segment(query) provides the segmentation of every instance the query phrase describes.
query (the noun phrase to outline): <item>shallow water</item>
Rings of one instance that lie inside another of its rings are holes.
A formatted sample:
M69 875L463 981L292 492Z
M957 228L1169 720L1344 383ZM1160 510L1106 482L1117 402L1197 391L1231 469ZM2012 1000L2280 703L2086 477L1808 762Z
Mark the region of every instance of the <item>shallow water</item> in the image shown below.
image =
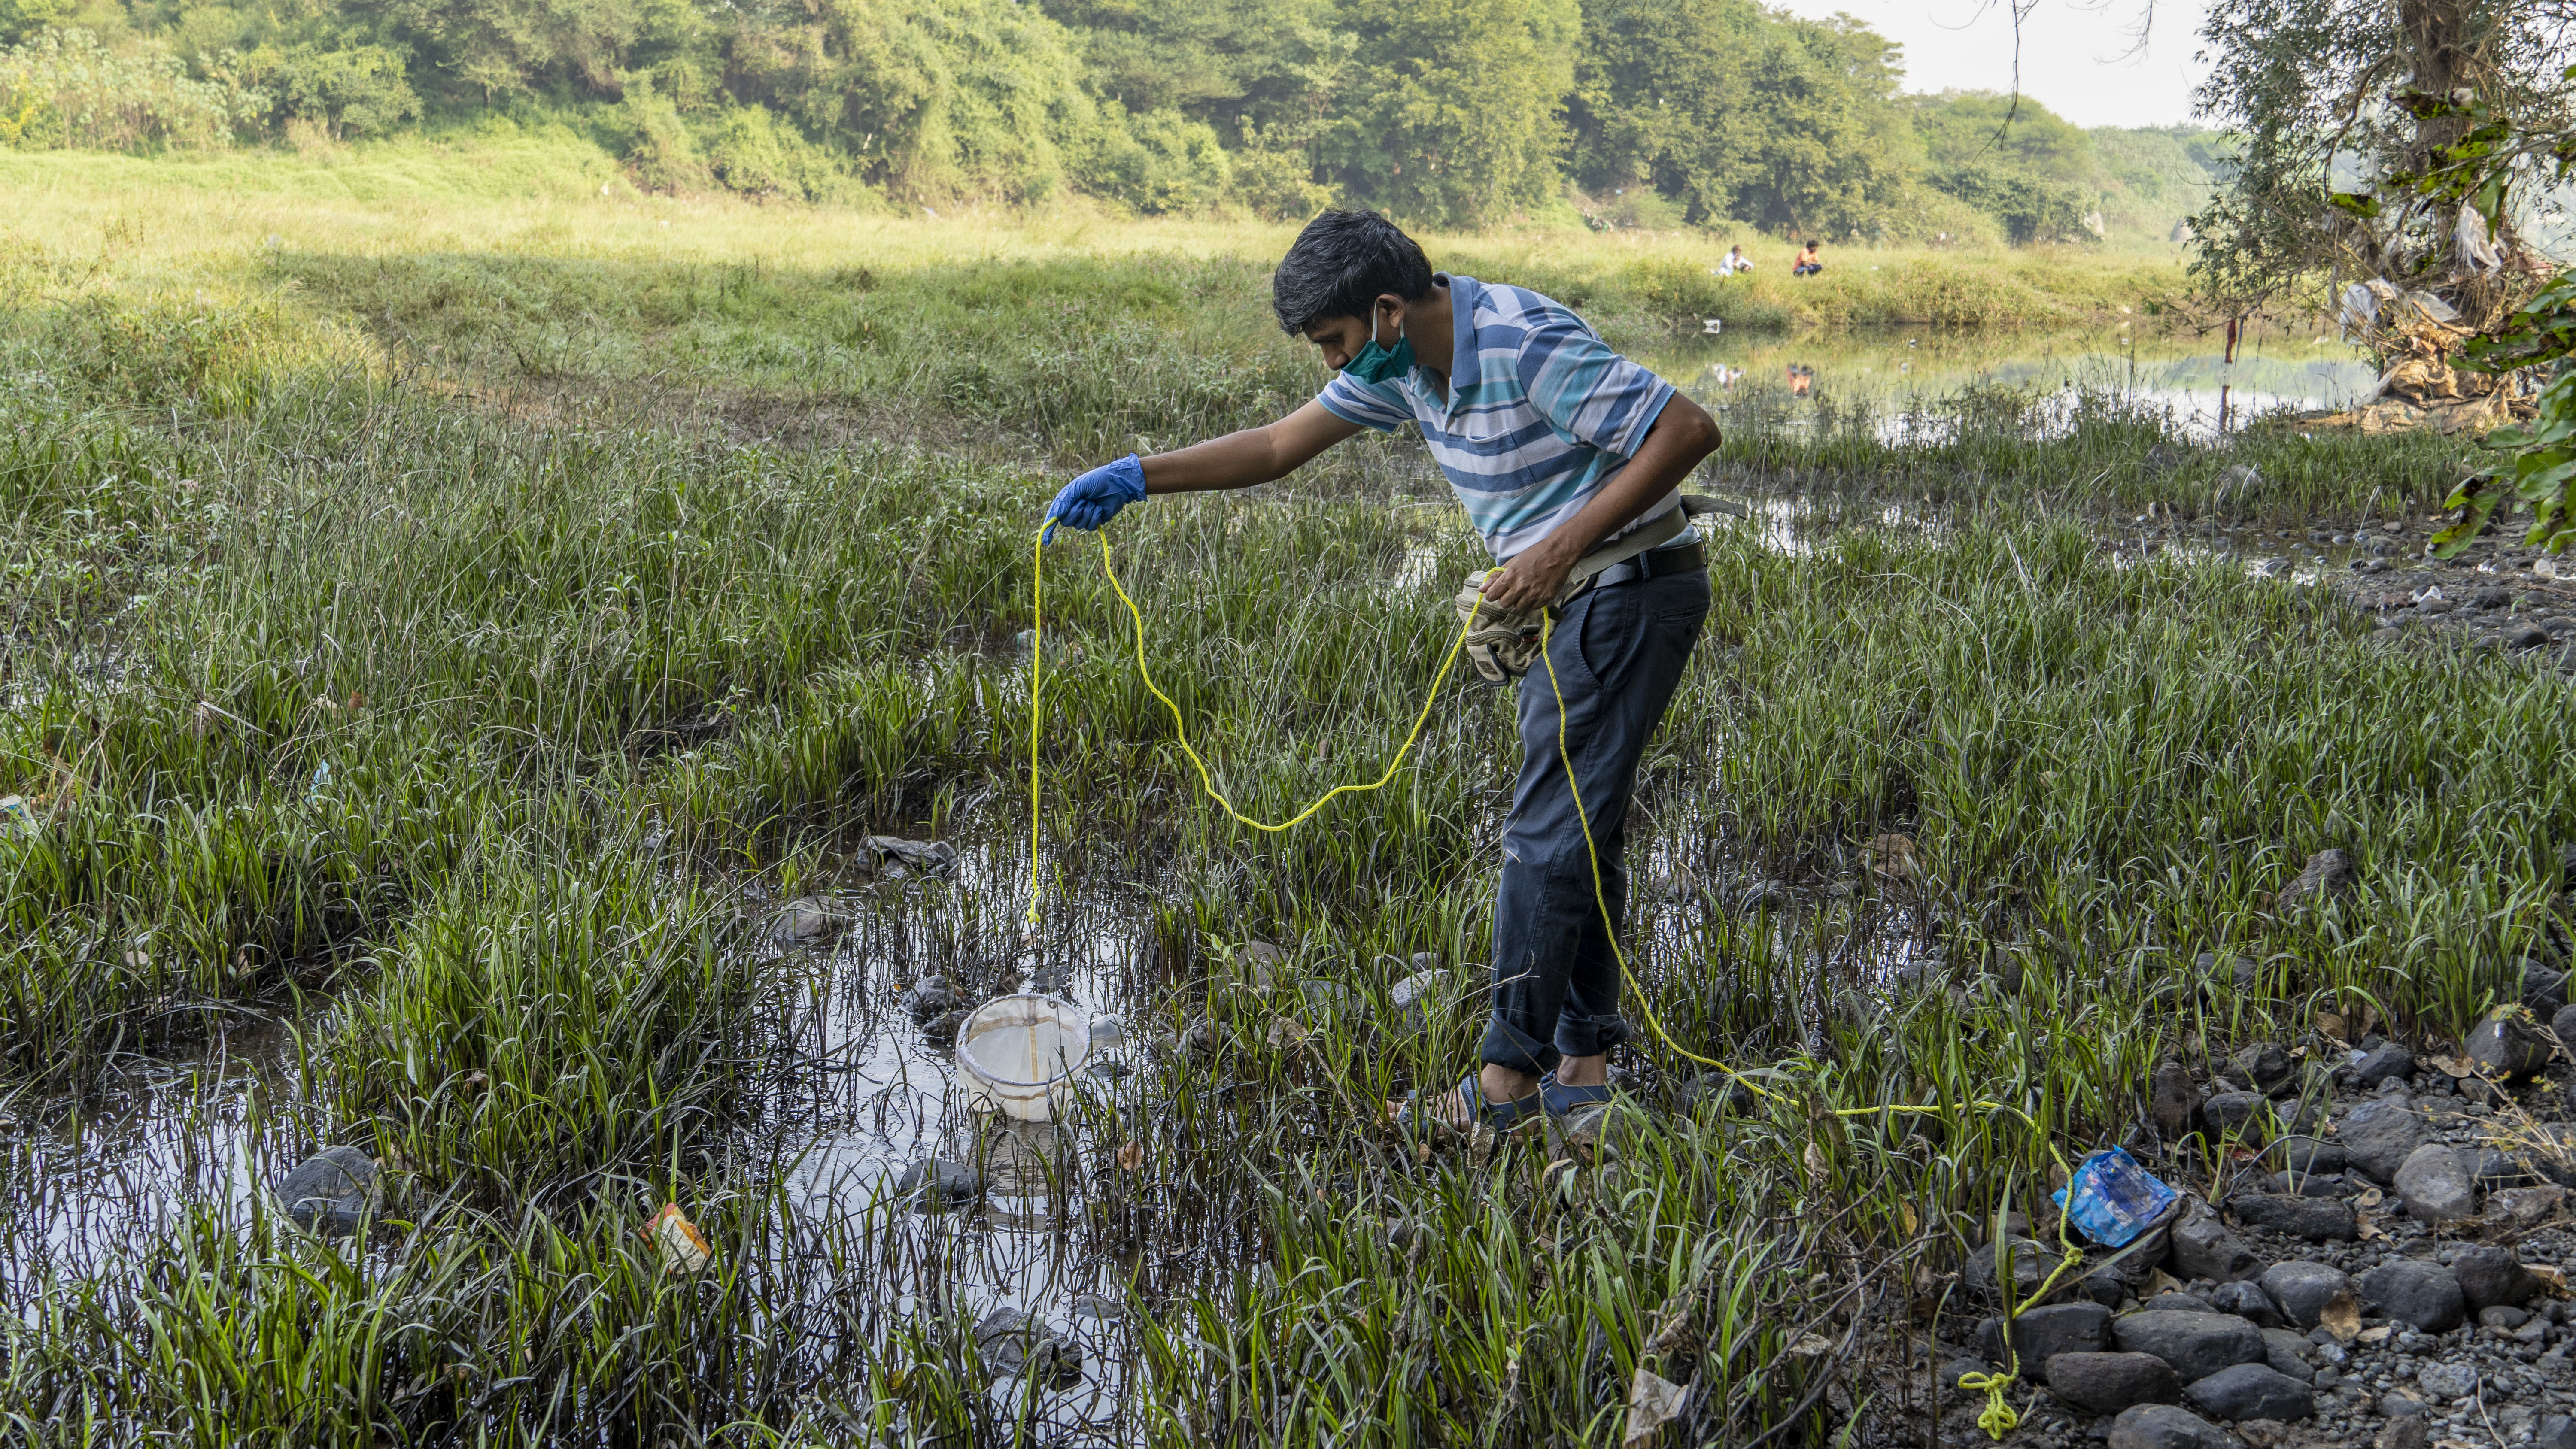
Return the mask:
M2133 327L2049 334L1957 334L1925 329L1822 333L1796 339L1760 334L1707 336L1640 356L1661 375L1710 405L1763 395L1806 409L1866 404L1888 442L1907 442L1930 423L1930 406L1980 390L2010 389L2042 396L2080 389L2113 394L2169 412L2180 435L2206 440L2265 412L2347 407L2369 393L2377 378L2364 355L2328 332L2248 334L2229 363L2223 339L2155 334ZM1792 398L1792 369L1812 370L1807 394Z

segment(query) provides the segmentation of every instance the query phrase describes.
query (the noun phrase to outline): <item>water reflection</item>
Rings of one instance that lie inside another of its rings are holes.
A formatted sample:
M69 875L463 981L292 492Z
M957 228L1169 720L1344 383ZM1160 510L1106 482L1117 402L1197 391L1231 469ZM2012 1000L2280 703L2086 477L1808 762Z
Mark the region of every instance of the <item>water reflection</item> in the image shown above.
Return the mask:
M2210 437L2261 413L2349 407L2371 393L2377 378L2364 355L2328 334L2252 333L2241 340L2231 364L2219 339L2153 335L2128 327L2041 335L1954 334L1927 330L1868 330L1793 337L1731 334L1693 339L1639 356L1660 374L1714 408L1757 396L1789 407L1792 426L1801 406L1863 407L1877 416L1886 442L1938 442L1922 430L1945 414L1933 405L1983 390L2008 389L2040 397L2089 389L2169 411L2181 436Z

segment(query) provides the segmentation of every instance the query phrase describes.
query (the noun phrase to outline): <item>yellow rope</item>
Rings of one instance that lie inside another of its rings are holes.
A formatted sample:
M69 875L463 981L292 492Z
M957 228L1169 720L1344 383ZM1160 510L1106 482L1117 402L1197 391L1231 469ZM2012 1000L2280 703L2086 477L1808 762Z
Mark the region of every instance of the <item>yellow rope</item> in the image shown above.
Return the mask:
M1117 577L1105 533L1099 537L1104 573L1132 619L1136 663L1141 680L1173 717L1178 744L1196 769L1204 791L1233 820L1266 832L1283 832L1311 817L1337 795L1375 791L1390 782L1417 741L1475 621L1471 613L1455 636L1409 732L1383 773L1372 782L1337 785L1287 819L1274 825L1245 815L1216 787L1211 769L1189 739L1182 710L1150 675L1142 612ZM1788 1098L1754 1082L1728 1064L1681 1047L1663 1027L1620 944L1602 880L1598 850L1580 794L1567 740L1564 701L1551 654L1553 612L1543 614L1540 655L1557 705L1557 747L1587 848L1598 908L1625 986L1636 996L1651 1032L1666 1048L1685 1059L1715 1069L1761 1098L1787 1104ZM1030 924L1040 922L1039 746L1043 600L1041 563L1033 569L1032 583ZM2005 1391L2018 1377L2017 1353L2010 1346L2009 1320L2023 1311L2018 1304L2008 1317L2005 1337L2011 1364L2003 1374L1963 1374L1959 1386L1989 1394L1978 1424L1998 1441L2019 1424L2019 1416L2005 1399ZM2043 1301L2065 1273L2083 1258L2066 1234L2066 1215L2061 1213L2059 1228L2064 1257L2028 1304ZM1892 1105L1824 1110L1825 1116L1862 1117L1896 1113L1942 1115L1942 1105ZM1961 1104L1975 1109L2008 1111L2036 1130L2037 1123L2023 1110L1999 1101L1980 1099ZM1036 551L1042 561L1045 536L1042 529Z

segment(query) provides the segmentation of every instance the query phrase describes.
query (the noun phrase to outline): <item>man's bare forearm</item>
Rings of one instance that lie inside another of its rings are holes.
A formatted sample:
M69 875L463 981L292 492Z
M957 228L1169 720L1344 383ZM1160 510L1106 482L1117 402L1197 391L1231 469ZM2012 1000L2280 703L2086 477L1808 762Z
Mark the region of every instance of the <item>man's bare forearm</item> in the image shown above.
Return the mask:
M1178 450L1142 458L1148 495L1239 488L1275 480L1293 470L1294 464L1282 466L1266 426L1243 430Z
M1287 417L1261 427L1247 429L1178 450L1141 459L1148 495L1239 488L1270 482L1295 470L1330 446L1359 432L1359 428L1311 401Z

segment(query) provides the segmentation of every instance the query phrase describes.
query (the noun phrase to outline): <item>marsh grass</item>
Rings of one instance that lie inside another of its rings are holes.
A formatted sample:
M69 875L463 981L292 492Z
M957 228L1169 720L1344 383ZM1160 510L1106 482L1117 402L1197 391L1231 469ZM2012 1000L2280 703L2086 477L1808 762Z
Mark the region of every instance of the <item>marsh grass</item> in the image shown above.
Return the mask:
M993 1227L917 1220L865 1192L820 1210L787 1190L796 1140L903 978L938 970L987 991L1029 966L1114 960L1144 1069L1093 1093L1052 1182L1051 1250L1116 1268L1128 1295L1111 1440L1606 1442L1640 1366L1693 1387L1692 1432L1715 1443L1812 1442L1931 1410L1929 1313L1967 1311L1948 1277L1997 1210L2044 1199L2057 1160L2127 1131L2155 1060L2307 1035L2313 1007L2367 1002L2419 1033L2458 1032L2551 936L2576 809L2551 761L2576 746L2562 676L2522 662L2379 644L2326 597L2183 554L2141 562L2102 545L2106 507L2272 518L2426 504L2449 453L2254 434L2211 449L2112 399L2043 429L2012 399L1974 399L1911 442L1856 416L1813 429L1736 417L1713 481L1786 483L1802 493L1794 550L1757 521L1710 525L1716 612L1640 792L1632 935L1643 996L1681 1047L1739 1065L1772 1096L1685 1095L1700 1066L1654 1041L1628 1067L1636 1104L1570 1172L1535 1140L1420 1150L1382 1126L1385 1100L1454 1080L1477 1035L1486 904L1512 763L1506 699L1459 687L1390 788L1274 839L1205 810L1087 543L1050 556L1037 931L1025 934L1029 537L1050 480L1021 460L1249 408L1242 380L1144 330L1040 383L1053 335L1013 344L951 304L967 280L1096 321L1130 310L1189 330L1241 262L1146 277L1168 293L1089 292L1106 272L1015 261L943 273L894 310L909 338L974 337L993 373L908 394L958 446L750 441L613 408L514 409L394 359L358 320L319 333L219 299L206 329L126 299L19 298L6 315L0 501L9 642L0 790L36 800L35 828L0 841L8 947L0 1051L11 1090L62 1094L245 1012L293 1014L306 1114L276 1136L365 1145L393 1187L364 1248L291 1231L260 1197L198 1202L120 1255L13 1284L0 1390L13 1438L460 1442L1022 1442L1062 1432L1060 1400L987 1388L958 1266ZM1244 809L1274 819L1391 754L1433 674L1474 544L1409 455L1384 444L1308 485L1138 509L1110 532L1156 670ZM855 880L845 850L865 830L950 836L976 847L957 880ZM719 1247L709 1276L666 1277L634 1228L666 1201L686 1202ZM770 906L825 890L856 922L828 959L779 949ZM799 295L755 268L705 284L749 340L786 327ZM2288 914L2272 895L2320 845L2356 856L2357 896ZM1391 996L1420 951L1459 973L1416 1031ZM1294 948L1286 978L1256 991L1232 949L1255 936ZM1915 840L1920 876L1882 880L1863 843L1891 831ZM51 1188L11 1149L0 1231ZM2200 952L2258 960L2257 990L2194 970ZM448 321L461 348L493 311L470 300Z

